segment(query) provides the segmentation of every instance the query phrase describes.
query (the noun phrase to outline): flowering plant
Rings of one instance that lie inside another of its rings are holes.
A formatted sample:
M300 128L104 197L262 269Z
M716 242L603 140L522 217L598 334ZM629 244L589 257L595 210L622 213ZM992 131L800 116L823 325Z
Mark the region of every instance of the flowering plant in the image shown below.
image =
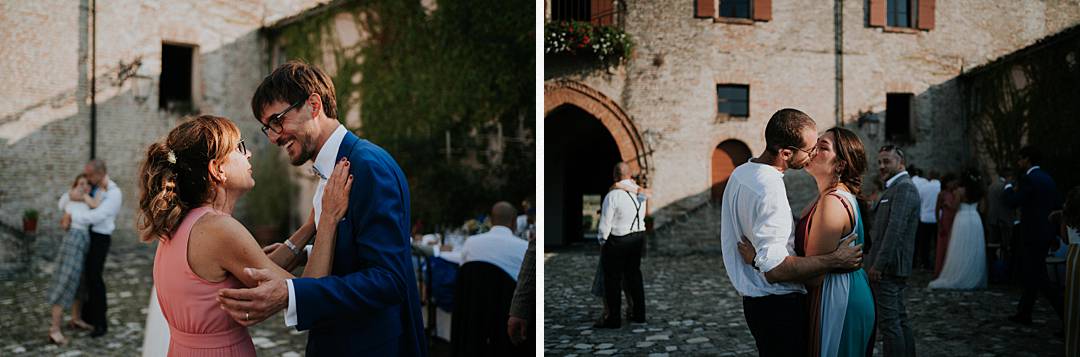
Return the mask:
M628 59L632 51L633 43L629 36L623 31L612 26L595 26L587 22L571 21L562 21L545 24L545 54L557 54L564 53L574 55L596 56L600 62L620 62Z

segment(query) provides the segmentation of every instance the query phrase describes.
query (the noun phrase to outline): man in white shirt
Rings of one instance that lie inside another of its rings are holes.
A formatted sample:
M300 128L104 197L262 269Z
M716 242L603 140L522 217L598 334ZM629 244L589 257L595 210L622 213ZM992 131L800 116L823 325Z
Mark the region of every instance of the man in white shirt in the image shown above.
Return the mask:
M782 109L772 116L765 129L766 149L759 157L737 167L729 178L722 200L721 210L721 238L724 266L734 287L743 298L744 315L761 356L784 356L805 355L807 343L807 325L806 290L800 282L835 269L857 269L861 263L861 246L849 247L846 241L840 243L840 248L828 255L808 257L797 257L794 252L793 217L786 195L783 174L787 168L799 169L805 166L815 154L817 138L816 125L809 116L795 109ZM745 263L739 252L740 243L746 249L753 249L756 255L752 265Z
M644 221L646 209L645 203L637 193L638 185L631 179L632 173L628 164L620 162L614 168L613 176L617 187L608 192L602 202L601 213L598 225L598 240L601 245L601 259L604 283L605 315L593 326L597 328L621 328L621 299L622 283L627 284L631 321L635 323L645 323L645 315L643 283L640 267L642 252L644 248ZM630 188L634 193L623 188Z
M115 220L122 203L122 194L117 184L108 178L106 163L99 159L93 159L85 165L84 170L88 181L92 186L91 195L98 191L104 190L104 195L99 205L94 209L87 211L77 211L65 215L62 225L69 222L73 226L89 226L90 236L90 244L84 264L84 279L83 283L87 291L87 299L82 310L83 320L94 326L91 337L98 337L104 335L107 331L108 320L106 316L107 307L106 288L103 278L103 270L105 262L111 243L111 235L115 228Z
M517 210L507 202L498 202L492 208L490 217L493 227L487 232L466 238L461 254L463 264L472 261L478 261L490 263L500 268L516 281L524 255L528 247L528 241L521 239L514 234L510 227L513 225Z
M940 182L935 179L928 179L923 177L921 170L912 166L908 166L908 171L921 199L920 216L919 223L916 234L916 242L913 265L917 267L932 269L933 259L930 259L931 245L936 241L937 233L937 221L935 211L935 205L937 201L937 197L940 192Z

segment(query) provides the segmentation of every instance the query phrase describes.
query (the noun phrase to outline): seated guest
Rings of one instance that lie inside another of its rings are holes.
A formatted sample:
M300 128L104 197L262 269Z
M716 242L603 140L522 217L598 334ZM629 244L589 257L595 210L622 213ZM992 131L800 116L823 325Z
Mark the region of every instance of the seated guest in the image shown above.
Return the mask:
M492 207L491 218L492 227L490 231L469 237L465 242L461 252L462 264L472 261L480 261L490 263L500 268L516 281L520 266L529 243L515 236L512 227L517 213L515 208L507 202L499 202Z

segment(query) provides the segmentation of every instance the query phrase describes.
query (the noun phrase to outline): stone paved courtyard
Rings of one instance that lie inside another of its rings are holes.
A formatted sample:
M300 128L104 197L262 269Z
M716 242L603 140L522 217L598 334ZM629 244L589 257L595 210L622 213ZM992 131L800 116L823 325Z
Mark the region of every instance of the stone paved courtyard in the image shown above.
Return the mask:
M742 313L741 299L730 285L719 253L666 255L652 254L643 260L648 322L642 325L626 325L617 331L591 328L602 308L600 300L589 293L600 251L595 244L579 244L569 248L545 253L545 322L544 338L545 354L554 356L615 355L690 355L755 356L756 350ZM919 356L1055 356L1064 354L1063 341L1053 335L1063 326L1043 299L1037 304L1032 328L1007 322L1006 318L1014 312L1019 290L1003 286L993 286L985 290L970 292L941 292L924 289L931 276L926 272L920 272L909 281L908 306L916 336L917 352Z
M109 330L105 336L91 339L87 333L64 328L69 344L63 347L54 346L46 339L49 323L49 306L45 300L45 294L55 265L53 261L58 237L39 236L35 242L31 273L4 277L0 294L0 356L136 356L141 354L141 350L152 278L152 266L154 246L136 242L134 238L125 239L114 237L105 268L108 304ZM303 356L307 332L300 332L284 327L282 315L278 314L249 329L258 354L262 356ZM10 243L13 238L0 232L0 242ZM65 311L65 322L70 315Z

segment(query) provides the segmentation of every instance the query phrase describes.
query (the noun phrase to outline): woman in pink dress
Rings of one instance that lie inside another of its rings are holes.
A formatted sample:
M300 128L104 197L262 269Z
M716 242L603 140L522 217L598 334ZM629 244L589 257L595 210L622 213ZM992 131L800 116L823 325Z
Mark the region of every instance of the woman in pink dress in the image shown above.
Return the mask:
M935 211L938 215L938 231L935 252L934 279L939 276L944 264L947 253L953 222L957 213L960 201L955 192L959 182L959 178L952 174L946 174L942 181L943 185L937 201Z
M244 226L231 216L237 200L254 186L249 160L251 156L241 139L239 129L228 119L205 115L182 123L169 132L165 140L151 145L140 172L139 225L143 241L158 241L153 274L160 306L170 328L169 356L255 356L255 349L248 331L219 307L216 298L220 288L255 287L258 282L243 271L245 267L268 269L278 278L293 277L281 266L290 267L295 259L287 259L291 251L278 244L264 251ZM317 230L315 247L304 271L304 276L319 277L329 273L335 237L336 224L345 214L351 180L346 161L338 163L326 186L321 221L328 225ZM312 236L313 219L309 216L308 222L289 240L303 245Z

